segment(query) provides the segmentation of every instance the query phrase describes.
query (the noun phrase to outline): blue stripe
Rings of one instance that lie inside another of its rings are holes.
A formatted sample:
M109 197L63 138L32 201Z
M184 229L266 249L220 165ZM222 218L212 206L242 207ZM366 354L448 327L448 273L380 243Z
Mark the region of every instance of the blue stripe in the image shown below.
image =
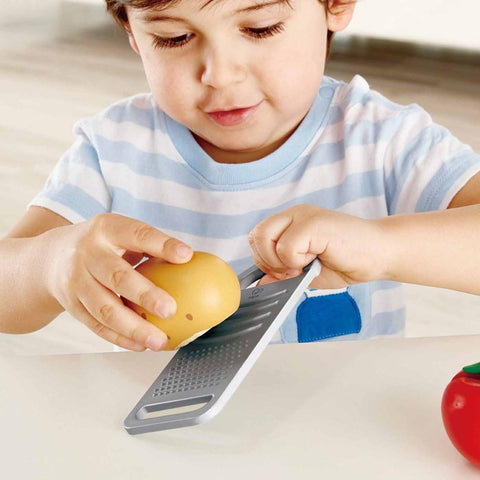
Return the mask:
M372 318L370 322L371 330L376 335L392 335L398 333L404 329L405 323L405 308L403 307L396 310L386 312L382 312L377 314Z
M452 157L448 162L444 163L431 179L422 192L416 204L415 211L420 212L438 210L448 191L458 178L462 176L470 167L480 162L480 155L475 154L471 149L467 149Z
M325 125L330 126L344 121L344 111L342 107L338 105L334 105L336 106L331 106L328 113L325 121Z
M126 166L134 173L155 178L170 180L186 187L203 190L211 190L212 186L207 184L197 175L185 175L185 169L190 167L185 164L175 162L168 157L159 153L150 153L139 150L129 142L108 140L100 136L95 136L94 140L99 151L101 163L118 163ZM299 159L288 168L276 176L265 173L263 182L257 182L255 186L259 187L268 183L269 187L273 187L297 182L305 174L308 169L324 165L331 165L345 159L345 150L343 141L338 142L322 144L313 152ZM236 165L218 164L211 159L212 167L223 171L224 178L227 183L217 190L231 191L248 190L252 188L251 183L243 185L239 184L235 185L229 184L227 176L238 180L240 172L245 172L244 167L252 164L242 164ZM83 158L76 157L72 160L82 164ZM372 123L372 133L376 127Z
M175 162L165 155L160 153L150 153L139 150L131 143L124 141L112 141L108 140L96 134L94 141L98 148L100 160L103 163L121 164L127 167L133 172L139 175L170 180L185 186L197 189L206 189L206 186L201 183L196 177L189 175L185 175L186 164Z
M329 164L344 160L345 156L345 145L343 140L333 143L325 143L320 145L310 154L299 159L288 167L281 170L277 176L271 170L270 159L266 163L262 160L238 165L220 164L211 160L193 139L189 139L190 155L197 157L203 156L212 176L222 180L223 184L218 190L226 190L231 191L251 188L252 179L257 179L257 187L267 183L271 186L282 185L295 182L303 175L306 169ZM202 189L211 189L212 185L206 184L203 176L193 171L194 177L185 175L185 165L173 161L165 155L143 151L126 141L112 141L98 135L93 138L103 163L107 161L124 164L135 173L156 178L164 178L191 188ZM352 125L345 125L347 147L368 144L374 144L380 141L386 141L390 140L402 123L407 112L403 112L399 115L382 121L374 122L367 121ZM280 149L283 159L291 162L291 158ZM248 184L242 186L241 182L244 177L250 179ZM190 133L186 131L181 134L191 137ZM82 162L81 158L74 161Z
M139 108L130 103L128 104L120 104L112 106L104 112L104 117L117 123L126 122L131 122L139 126L145 127L154 130L161 130L163 122L161 120L163 113L155 108L147 109Z
M100 213L105 213L109 211L109 208L105 209L101 203L80 188L69 184L62 184L61 186L57 186L44 190L43 195L47 198L67 206L85 219L88 219Z
M372 145L381 142L390 142L395 135L402 127L408 117L411 117L413 111L405 109L393 116L388 118L376 121L364 120L358 121L353 124L345 123L345 129L344 140L347 147L368 145Z
M128 192L118 187L112 189L112 210L118 213L137 218L158 228L166 228L194 235L218 238L233 238L247 234L259 221L287 208L303 203L321 206L325 208L336 209L344 204L361 198L380 195L382 191L383 170L375 170L359 174L348 175L341 185L317 191L280 204L273 208L258 210L240 215L224 215L203 213L163 204L160 198L156 201L150 201L137 199Z
M419 158L424 156L437 144L450 134L445 128L433 124L426 127L412 139L404 149L396 157L394 161L394 167L386 181L386 195L389 214L395 214L399 197L402 190L400 186L404 185L407 179Z
M211 190L212 186L204 183L201 178L195 175L185 176L185 170L189 166L174 161L162 154L143 152L129 142L119 141L113 142L97 135L94 140L97 145L102 163L118 163L126 166L134 173L155 178L170 180L187 187L203 190ZM272 187L297 182L305 173L307 169L340 161L345 158L344 143L341 141L336 143L321 144L312 154L303 157L293 164L291 169L286 175L284 170L276 179L267 174L264 183ZM222 168L225 177L229 176L237 178L237 172L242 171L247 164L232 165L222 164L215 164L212 168ZM227 191L247 189L252 189L251 184L243 185L227 185L229 188L218 189ZM75 162L82 163L84 158L73 157ZM261 186L263 182L259 182L256 186Z
M399 110L405 108L405 107L394 102L377 92L368 89L368 85L366 83L364 87L353 87L347 93L342 101L342 105L347 105L347 108L351 108L355 105L360 105L364 106L369 103L373 103L376 105L380 105L392 110ZM408 107L413 107L416 105L413 104Z
M111 141L98 135L94 137L94 141L97 146L102 163L115 163L124 165L136 174L156 178L169 180L190 188L202 190L212 190L212 185L205 184L203 177L199 176L186 164L179 163L160 153L151 153L139 150L131 143L124 141ZM331 164L343 160L345 156L344 146L342 141L335 143L322 144L311 154L303 157L294 162L289 170L281 172L276 178L266 174L265 180L255 185L259 187L266 183L272 187L297 182L304 174L307 169L322 165ZM213 168L221 169L225 178L230 177L237 178L237 172L242 171L247 164L230 165L224 164L215 164L212 159ZM245 185L231 185L227 182L220 190L228 191L243 190L249 190L253 187L250 183ZM83 163L83 156L72 156L72 161ZM185 175L185 169L189 169L193 175Z
M90 144L83 141L82 143L73 147L65 153L61 160L61 163L71 164L77 164L83 167L90 169L94 171L100 175L103 175L98 158L96 149Z

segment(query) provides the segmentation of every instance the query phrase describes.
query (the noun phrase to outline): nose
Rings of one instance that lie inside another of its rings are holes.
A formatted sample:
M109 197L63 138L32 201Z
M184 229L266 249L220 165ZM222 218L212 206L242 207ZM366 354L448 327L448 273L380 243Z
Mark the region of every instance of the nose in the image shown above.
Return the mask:
M232 84L243 82L247 76L247 67L238 55L233 52L227 47L220 47L209 49L205 54L204 59L204 63L202 67L201 82L206 85L218 89L224 88Z

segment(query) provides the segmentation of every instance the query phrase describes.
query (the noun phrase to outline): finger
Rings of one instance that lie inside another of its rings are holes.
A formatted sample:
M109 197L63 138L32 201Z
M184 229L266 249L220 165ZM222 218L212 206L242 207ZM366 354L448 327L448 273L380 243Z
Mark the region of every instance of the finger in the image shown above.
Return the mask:
M292 218L289 214L282 213L270 217L264 220L255 226L250 233L248 238L252 252L252 256L255 262L261 269L267 273L283 273L287 266L278 255L277 250L277 243L282 234L292 222Z
M304 219L295 223L295 228L290 225L283 231L276 245L276 253L282 262L292 271L296 270L299 271L317 256L312 250L311 241L313 236L316 235L311 224L308 219Z
M265 285L279 281L279 278L269 274L265 274L257 283L257 286L260 286Z
M129 350L140 352L145 351L146 348L144 344L138 343L132 339L124 336L100 323L92 316L79 301L76 307L67 311L75 318L82 323L94 333L105 340L122 348Z
M191 247L175 238L169 236L152 226L140 221L120 215L112 214L108 214L108 216L100 216L99 223L99 228L113 247L118 247L117 253L121 256L128 250L135 252L145 253L149 256L161 258L172 263L183 263L191 259L193 252Z
M121 335L147 347L153 350L159 350L163 349L167 342L167 335L161 330L151 323L147 321L137 314L131 309L124 305L121 299L102 285L92 279L78 295L78 298L92 317L98 322Z
M99 249L88 259L86 266L91 275L102 285L111 291L116 293L142 307L154 314L164 318L170 318L176 311L176 302L169 294L138 272L125 260L107 251L103 251Z

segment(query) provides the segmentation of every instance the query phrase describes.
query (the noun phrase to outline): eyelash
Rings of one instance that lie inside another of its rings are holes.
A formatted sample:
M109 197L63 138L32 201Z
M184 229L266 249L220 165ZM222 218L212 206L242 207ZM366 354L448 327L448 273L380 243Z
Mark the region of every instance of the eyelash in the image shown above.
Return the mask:
M249 28L243 29L255 39L262 39L273 36L280 33L284 31L285 27L283 21L278 23L270 26L259 28Z
M190 40L193 34L186 34L181 36L169 38L162 37L155 35L153 37L153 44L154 48L163 49L176 48L180 48L186 45ZM280 33L284 31L285 26L283 22L278 23L267 27L257 28L247 28L241 29L256 40L264 39Z

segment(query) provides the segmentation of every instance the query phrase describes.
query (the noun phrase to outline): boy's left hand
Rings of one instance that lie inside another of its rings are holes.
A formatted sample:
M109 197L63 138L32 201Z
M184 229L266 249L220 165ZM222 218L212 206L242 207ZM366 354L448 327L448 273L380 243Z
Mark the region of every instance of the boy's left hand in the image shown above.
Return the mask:
M351 284L383 278L385 269L382 254L382 230L379 223L374 220L368 220L310 205L298 205L270 217L257 224L248 236L254 261L266 275L259 283L263 284L299 275L304 267L316 257L320 259L322 266L321 273L309 287L314 288L341 288Z

